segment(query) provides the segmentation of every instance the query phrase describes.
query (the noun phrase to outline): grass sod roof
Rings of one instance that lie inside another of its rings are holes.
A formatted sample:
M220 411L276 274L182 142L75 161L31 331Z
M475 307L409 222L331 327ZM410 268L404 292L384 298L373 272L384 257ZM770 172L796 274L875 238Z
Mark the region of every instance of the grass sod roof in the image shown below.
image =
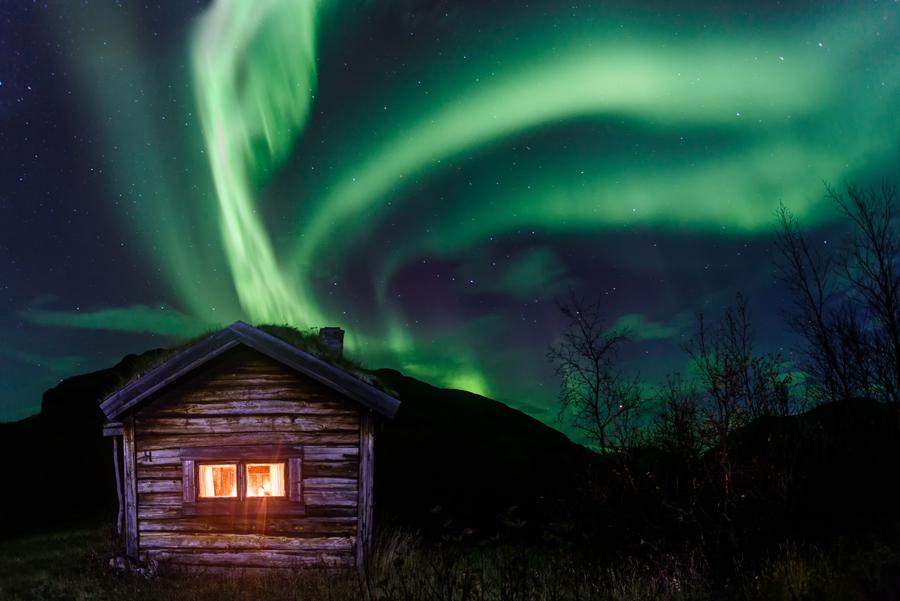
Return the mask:
M147 352L132 362L132 370L123 385L119 386L100 403L100 407L108 419L116 419L161 390L197 368L233 348L243 345L253 349L321 383L355 401L387 417L393 417L399 406L399 401L381 387L373 373L363 370L357 363L332 353L311 331L305 333L290 327L269 325L257 327L238 321L224 329L196 337L173 349Z

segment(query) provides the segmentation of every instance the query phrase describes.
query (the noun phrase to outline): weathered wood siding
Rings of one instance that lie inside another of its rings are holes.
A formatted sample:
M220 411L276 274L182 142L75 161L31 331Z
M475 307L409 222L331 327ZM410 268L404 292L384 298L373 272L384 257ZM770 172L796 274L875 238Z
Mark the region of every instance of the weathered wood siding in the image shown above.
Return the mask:
M351 566L355 563L358 528L357 517L361 413L356 405L323 386L254 351L240 347L215 360L215 365L199 369L135 415L134 429L138 535L139 552L161 561L201 566L296 567L313 564ZM238 445L302 447L302 498L305 505L305 516L254 515L222 516L187 515L183 508L182 449Z

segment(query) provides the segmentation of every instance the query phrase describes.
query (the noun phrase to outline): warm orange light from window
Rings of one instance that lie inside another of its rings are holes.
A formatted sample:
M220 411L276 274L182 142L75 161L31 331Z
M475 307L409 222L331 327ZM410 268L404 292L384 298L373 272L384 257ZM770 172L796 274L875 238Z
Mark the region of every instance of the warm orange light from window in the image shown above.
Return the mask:
M264 464L247 464L247 497L281 497L285 496L285 476L284 478L285 467L285 463L266 463Z
M199 476L198 497L205 498L230 498L237 497L237 468L236 464L201 464L199 467Z

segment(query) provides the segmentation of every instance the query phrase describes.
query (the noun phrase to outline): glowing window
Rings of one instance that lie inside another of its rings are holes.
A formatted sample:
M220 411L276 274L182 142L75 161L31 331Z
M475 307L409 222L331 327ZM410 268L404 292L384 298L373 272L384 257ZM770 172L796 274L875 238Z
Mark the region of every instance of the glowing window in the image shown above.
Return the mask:
M285 463L248 463L246 466L247 497L281 497L285 496Z
M233 498L237 497L237 464L200 464L199 469L198 497L203 498Z

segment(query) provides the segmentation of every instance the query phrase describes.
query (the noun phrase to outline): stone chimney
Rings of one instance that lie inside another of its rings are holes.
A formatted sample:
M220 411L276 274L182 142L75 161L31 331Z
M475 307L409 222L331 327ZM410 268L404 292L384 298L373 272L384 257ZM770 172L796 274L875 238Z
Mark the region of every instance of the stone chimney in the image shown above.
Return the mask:
M343 347L344 331L341 327L321 327L319 331L318 337L321 344L337 357L342 356Z

